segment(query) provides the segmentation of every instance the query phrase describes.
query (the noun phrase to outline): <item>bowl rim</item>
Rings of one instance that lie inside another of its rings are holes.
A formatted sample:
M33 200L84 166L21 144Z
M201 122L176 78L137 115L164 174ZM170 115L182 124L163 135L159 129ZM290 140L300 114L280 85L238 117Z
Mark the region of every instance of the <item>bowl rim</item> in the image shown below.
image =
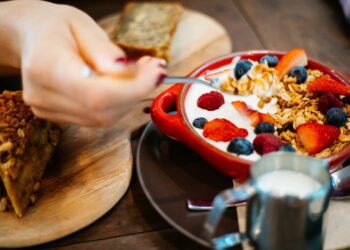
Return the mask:
M197 131L193 128L187 118L184 102L188 91L192 84L188 84L183 86L181 90L179 101L179 108L183 122L190 131L198 139L199 139L202 145L208 147L216 153L225 158L236 161L241 164L247 165L251 165L255 161L242 158L233 154L224 151L216 147L200 136ZM197 78L200 73L202 74L202 71L214 64L218 63L221 61L240 56L259 55L272 54L281 56L287 53L286 51L270 50L249 50L245 51L241 51L223 55L212 59L200 65L186 76ZM350 85L350 79L347 79L338 73L330 67L312 58L308 57L308 62L310 62L328 70L332 75L334 77L340 80L344 83ZM342 150L335 154L324 158L318 158L330 162L334 161L349 154L350 150L350 142L349 145L345 146ZM315 156L307 155L310 157L314 157ZM223 65L219 67L226 66Z

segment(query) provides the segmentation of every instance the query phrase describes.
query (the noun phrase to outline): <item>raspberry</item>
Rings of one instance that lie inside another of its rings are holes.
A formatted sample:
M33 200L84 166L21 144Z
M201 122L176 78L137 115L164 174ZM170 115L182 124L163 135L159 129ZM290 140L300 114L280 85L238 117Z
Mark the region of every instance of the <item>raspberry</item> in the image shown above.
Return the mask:
M253 142L253 146L256 152L261 155L276 151L278 151L283 144L281 140L275 136L269 133L261 133L256 136Z
M215 119L206 123L204 126L203 135L204 137L218 142L219 141L226 142L238 137L245 137L248 135L248 131L245 129L239 128L229 121L225 119L221 118L223 119Z
M343 107L343 103L339 98L338 96L332 93L328 92L327 93L323 93L321 97L319 98L318 109L324 114L326 114L329 109L334 107L341 108Z
M205 109L209 111L212 111L217 109L221 107L224 103L224 99L223 95L219 92L215 91L211 91L211 92L203 94L200 96L197 102L197 106L203 109Z

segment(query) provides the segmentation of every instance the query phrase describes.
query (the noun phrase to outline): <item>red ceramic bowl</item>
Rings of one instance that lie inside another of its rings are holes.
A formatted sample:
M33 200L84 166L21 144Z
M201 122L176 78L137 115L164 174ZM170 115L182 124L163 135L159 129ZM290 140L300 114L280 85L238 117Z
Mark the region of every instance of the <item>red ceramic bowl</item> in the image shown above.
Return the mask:
M192 128L191 123L187 119L184 107L184 102L191 85L176 84L171 87L159 95L154 101L151 108L151 115L154 123L163 133L176 140L177 140L195 150L208 162L219 171L230 177L237 179L239 181L243 181L247 179L249 175L249 171L252 161L246 160L229 153L227 153L217 148L198 135L196 131ZM273 51L249 51L230 54L212 60L204 64L188 75L191 77L200 77L205 71L215 69L230 64L233 58L239 56L243 59L250 59L258 62L263 55L272 54L280 58L285 53ZM329 75L334 79L344 83L348 84L350 77L335 71L324 65L314 60L308 59L308 68L313 69L317 69ZM350 144L340 152L326 159L329 161L330 171L335 171L350 155ZM176 114L169 114L170 111L177 111Z

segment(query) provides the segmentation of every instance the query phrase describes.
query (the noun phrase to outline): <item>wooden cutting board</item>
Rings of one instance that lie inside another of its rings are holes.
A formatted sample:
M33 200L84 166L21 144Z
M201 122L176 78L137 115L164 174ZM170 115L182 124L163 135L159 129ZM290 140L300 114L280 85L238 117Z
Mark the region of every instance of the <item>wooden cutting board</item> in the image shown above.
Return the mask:
M150 120L149 114L143 111L151 105L151 99L170 85L164 85L155 90L149 97L149 99L139 103L119 122L111 129L91 129L69 126L64 130L60 145L55 154L53 164L49 167L43 180L39 199L35 205L31 207L22 219L18 219L11 213L0 213L0 247L20 247L37 245L57 239L72 233L90 224L102 216L118 202L126 191L130 182L132 171L132 154L130 144L130 134L139 128ZM180 22L172 44L172 60L169 66L169 74L183 75L188 73L199 65L217 56L231 52L231 41L224 28L212 18L194 11L186 10ZM100 25L109 33L114 29L118 18L117 14L101 20Z

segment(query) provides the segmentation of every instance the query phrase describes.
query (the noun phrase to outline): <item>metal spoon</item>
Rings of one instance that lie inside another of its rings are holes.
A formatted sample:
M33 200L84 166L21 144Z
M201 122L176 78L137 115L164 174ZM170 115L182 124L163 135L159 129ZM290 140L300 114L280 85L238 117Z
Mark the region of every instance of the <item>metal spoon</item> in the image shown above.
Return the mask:
M171 77L166 77L163 81L163 83L168 83L172 84L176 83L189 84L196 83L200 84L205 85L214 89L221 91L220 86L217 81L212 81L208 82L200 79L188 77L183 77L173 76L169 76Z
M349 165L331 174L331 182L332 194L331 199L337 200L348 199L350 198L350 165ZM191 211L206 211L212 209L212 204L213 200L205 200L187 199L187 209ZM233 203L228 205L228 207L235 207L247 204L245 200L239 202Z

